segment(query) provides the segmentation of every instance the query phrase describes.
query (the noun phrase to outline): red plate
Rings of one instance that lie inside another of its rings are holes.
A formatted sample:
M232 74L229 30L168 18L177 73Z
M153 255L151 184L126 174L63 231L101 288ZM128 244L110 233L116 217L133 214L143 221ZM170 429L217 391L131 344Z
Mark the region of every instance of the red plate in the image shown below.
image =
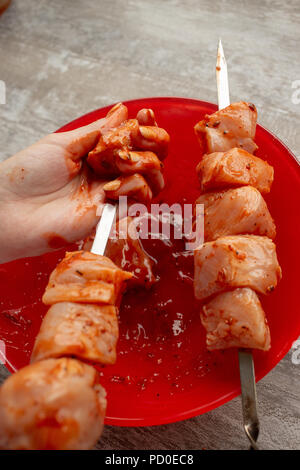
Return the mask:
M160 280L150 292L141 291L127 294L124 298L120 315L120 335L117 364L100 369L108 396L107 424L123 426L139 426L169 423L204 413L219 406L237 396L240 392L237 354L235 350L208 353L205 348L205 335L199 319L199 306L193 298L192 283L192 258L175 255L184 249L183 241L177 241L168 246L157 241L149 241L143 243L148 252L160 261L157 270ZM282 359L300 334L300 318L298 310L299 229L300 185L299 166L292 154L279 140L259 125L255 139L259 147L258 155L266 159L275 169L275 180L271 193L266 198L271 213L275 219L278 231L277 239L278 257L283 270L283 279L274 293L262 300L270 325L273 346L269 352L254 352L257 379L261 379ZM5 341L9 369L14 370L28 364L34 339L46 310L40 301L50 272L65 252L61 251L35 258L16 261L0 267L1 292L0 315L1 338ZM159 125L167 129L171 136L170 154L165 165L166 188L158 199L167 203L180 202L193 202L199 193L195 167L200 158L198 146L193 131L194 124L206 114L216 111L216 106L205 102L179 98L148 98L126 102L132 118L140 108L152 108L155 112ZM69 130L86 124L105 115L109 108L104 108L88 114L66 125L60 130Z

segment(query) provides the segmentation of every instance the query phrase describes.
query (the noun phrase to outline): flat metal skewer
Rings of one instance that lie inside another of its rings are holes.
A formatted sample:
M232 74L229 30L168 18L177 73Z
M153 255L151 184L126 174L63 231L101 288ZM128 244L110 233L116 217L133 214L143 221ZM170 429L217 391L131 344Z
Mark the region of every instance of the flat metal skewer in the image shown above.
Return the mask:
M97 226L94 241L91 250L92 253L100 255L104 255L106 247L112 227L116 214L116 205L112 204L106 203L103 210L100 221Z
M251 445L250 449L254 450L258 450L258 447L256 443L259 433L259 424L257 408L257 400L255 376L253 356L251 351L244 349L238 349L239 360L240 378L242 399L243 421L244 429ZM230 105L229 86L227 65L221 40L220 39L218 48L216 70L218 97L218 106L220 110Z

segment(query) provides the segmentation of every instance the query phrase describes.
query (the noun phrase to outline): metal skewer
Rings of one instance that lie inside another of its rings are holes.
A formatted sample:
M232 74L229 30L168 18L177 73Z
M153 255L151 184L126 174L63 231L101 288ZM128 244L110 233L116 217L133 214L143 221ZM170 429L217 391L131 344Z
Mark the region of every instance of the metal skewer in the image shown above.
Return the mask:
M114 220L116 213L116 205L112 204L106 203L103 210L100 221L97 226L94 241L91 250L92 253L100 255L104 255L106 247L109 237Z
M251 445L250 450L258 450L258 447L256 443L259 433L259 423L257 409L257 401L255 375L253 357L252 352L245 349L238 349L239 360L240 378L242 399L243 421L244 429ZM229 88L227 65L221 40L219 42L217 58L216 71L218 98L218 106L220 110L230 105Z

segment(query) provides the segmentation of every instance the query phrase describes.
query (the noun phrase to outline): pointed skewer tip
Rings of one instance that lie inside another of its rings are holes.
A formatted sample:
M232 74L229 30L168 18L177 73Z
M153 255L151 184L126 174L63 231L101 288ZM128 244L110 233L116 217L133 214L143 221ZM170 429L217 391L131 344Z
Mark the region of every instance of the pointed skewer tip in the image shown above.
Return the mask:
M217 66L220 67L221 63L224 63L225 65L226 61L225 56L221 39L220 38L219 42L217 54Z
M217 86L218 94L218 100L219 110L229 106L230 102L229 89L227 69L227 65L224 54L222 43L220 38L217 56L216 69Z

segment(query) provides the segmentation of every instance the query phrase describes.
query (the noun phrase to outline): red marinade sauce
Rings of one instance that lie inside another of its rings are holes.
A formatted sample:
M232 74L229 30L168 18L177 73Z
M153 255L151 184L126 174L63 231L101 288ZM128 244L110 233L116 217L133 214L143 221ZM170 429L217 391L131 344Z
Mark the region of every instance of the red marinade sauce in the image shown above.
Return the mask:
M44 237L47 241L49 248L53 249L57 249L65 247L68 243L63 237L53 232L49 232L44 234Z

